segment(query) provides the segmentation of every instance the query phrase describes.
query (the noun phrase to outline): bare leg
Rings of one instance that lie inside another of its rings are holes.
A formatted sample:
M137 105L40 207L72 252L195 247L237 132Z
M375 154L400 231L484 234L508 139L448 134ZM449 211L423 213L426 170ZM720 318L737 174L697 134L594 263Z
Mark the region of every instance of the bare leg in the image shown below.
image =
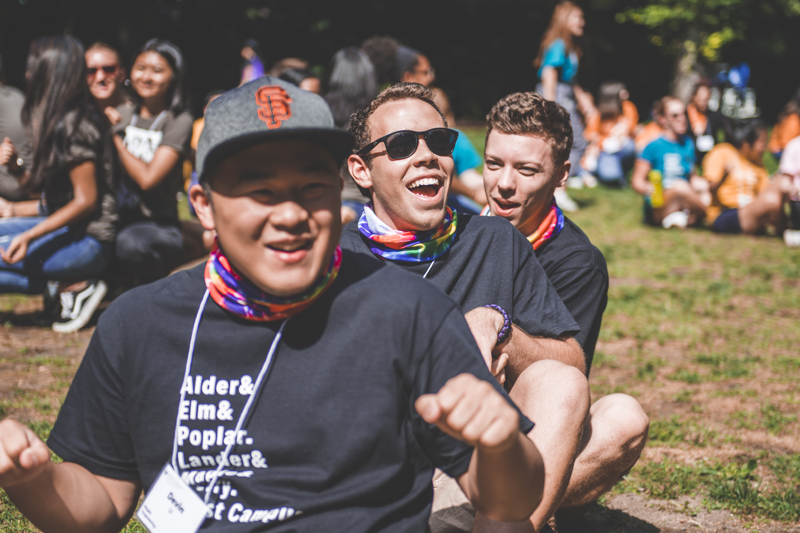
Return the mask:
M763 229L769 224L775 225L778 231L783 231L785 224L783 206L788 199L788 195L784 192L788 187L789 176L778 175L769 185L766 189L762 191L754 201L746 206L739 209L738 214L740 224L743 233L753 234Z
M665 204L661 207L653 210L653 219L656 224L660 225L665 217L673 212L680 211L685 209L689 211L689 225L694 225L704 218L705 214L705 205L699 194L688 183L679 179L670 189L665 191L664 196Z
M561 503L561 507L576 507L596 501L602 494L606 492L636 463L646 443L649 424L649 419L637 401L628 395L620 394L613 394L602 398L592 405L581 443L582 448L575 462L568 488Z
M528 435L537 445L545 463L545 484L542 502L531 517L531 522L535 531L539 531L552 515L559 504L568 484L574 460L579 450L581 435L588 412L590 401L588 383L584 375L575 368L553 360L541 360L531 365L520 375L510 393L511 398L536 425ZM530 525L524 523L499 526L477 513L473 531L531 531Z

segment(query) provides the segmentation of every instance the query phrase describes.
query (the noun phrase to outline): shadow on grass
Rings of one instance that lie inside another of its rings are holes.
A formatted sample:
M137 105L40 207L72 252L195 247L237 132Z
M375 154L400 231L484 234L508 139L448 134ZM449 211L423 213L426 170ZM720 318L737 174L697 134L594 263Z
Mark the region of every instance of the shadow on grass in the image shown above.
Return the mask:
M590 505L582 516L571 516L568 509L559 510L558 517L558 533L660 533L661 529L645 521L630 515L623 511L610 509L595 503Z

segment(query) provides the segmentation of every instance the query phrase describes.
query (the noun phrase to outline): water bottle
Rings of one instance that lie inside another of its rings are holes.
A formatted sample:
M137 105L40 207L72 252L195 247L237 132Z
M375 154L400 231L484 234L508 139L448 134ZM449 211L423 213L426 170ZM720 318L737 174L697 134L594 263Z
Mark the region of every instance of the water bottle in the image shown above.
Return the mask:
M653 185L653 191L650 198L652 208L661 208L664 204L664 200L663 177L661 171L653 169L649 172L648 179Z

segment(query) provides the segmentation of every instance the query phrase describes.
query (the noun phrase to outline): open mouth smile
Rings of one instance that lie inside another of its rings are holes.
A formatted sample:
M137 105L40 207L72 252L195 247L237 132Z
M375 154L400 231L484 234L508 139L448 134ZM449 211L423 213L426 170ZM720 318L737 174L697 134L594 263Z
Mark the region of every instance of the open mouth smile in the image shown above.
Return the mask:
M267 248L276 253L277 257L281 260L287 263L295 263L301 261L308 253L312 248L314 240L307 240L302 240L271 243L266 246Z
M439 178L431 177L423 177L414 181L406 187L408 190L419 197L432 199L437 197L443 186L443 182Z
M490 198L494 204L497 215L502 216L508 216L512 214L516 208L517 208L521 205L519 203L511 202L494 198Z

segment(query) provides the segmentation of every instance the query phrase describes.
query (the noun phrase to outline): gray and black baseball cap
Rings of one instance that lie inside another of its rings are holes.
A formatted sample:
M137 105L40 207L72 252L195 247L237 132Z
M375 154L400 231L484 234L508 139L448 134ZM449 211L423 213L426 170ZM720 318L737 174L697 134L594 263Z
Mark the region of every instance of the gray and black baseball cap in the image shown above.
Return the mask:
M235 89L225 92L211 103L205 113L205 125L198 143L196 155L196 168L199 180L203 181L205 172L226 157L238 151L260 143L275 140L304 140L316 143L330 150L339 164L350 154L354 140L351 134L335 127L333 117L327 104L321 97L275 77L265 76Z

